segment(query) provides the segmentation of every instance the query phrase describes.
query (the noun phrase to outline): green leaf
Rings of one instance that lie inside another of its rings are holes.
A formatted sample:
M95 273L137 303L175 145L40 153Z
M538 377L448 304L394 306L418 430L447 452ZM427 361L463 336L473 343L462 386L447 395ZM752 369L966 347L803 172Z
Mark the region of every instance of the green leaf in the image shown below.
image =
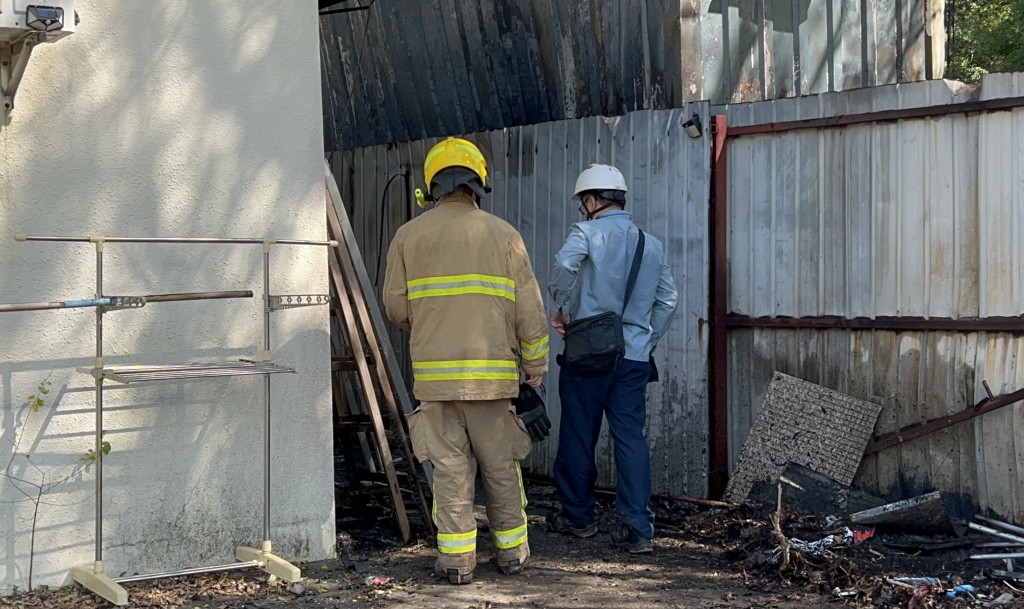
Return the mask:
M104 456L109 454L111 450L111 446L109 442L105 441L101 443L101 450Z

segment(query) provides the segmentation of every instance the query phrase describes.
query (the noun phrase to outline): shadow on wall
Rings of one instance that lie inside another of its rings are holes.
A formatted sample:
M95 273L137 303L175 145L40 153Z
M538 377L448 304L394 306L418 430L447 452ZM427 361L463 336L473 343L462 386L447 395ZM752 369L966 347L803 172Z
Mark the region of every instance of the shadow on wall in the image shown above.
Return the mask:
M295 17L272 2L247 3L245 12L225 3L134 2L130 5L84 0L76 5L82 21L74 35L34 52L10 122L0 134L0 259L6 272L0 302L31 302L91 297L94 291L94 250L89 244L13 244L12 234L323 238L323 208L305 214L302 203L323 200L317 99L304 103L315 84L315 43L300 43L294 25L316 17ZM206 512L200 520L219 529L188 537L192 558L229 557L240 538L251 544L261 537L260 507L262 431L260 382L244 378L219 382L163 384L132 389L113 387L106 394L111 457L105 465L106 530L111 571L148 567L135 549L116 549L119 541L130 545L165 514L149 507L157 499ZM0 316L0 434L18 433L17 408L39 380L54 371L54 382L69 388L25 438L45 466L61 466L93 446L93 381L73 368L92 365L94 326L92 310L7 313ZM154 304L138 311L112 312L104 344L109 363L163 363L252 357L262 351L262 317L258 298L242 301ZM261 246L107 245L106 293L145 294L262 288ZM57 582L71 565L93 560L92 471L67 483L56 503L40 515L35 584ZM24 585L27 531L24 510L10 484L0 484L0 530L10 531L1 543L0 582ZM274 293L319 293L322 268L301 270L272 277ZM182 560L180 537L195 526L195 519L177 519L143 550L150 551L161 543L175 551L166 557L152 551L147 560ZM311 340L327 345L322 333L281 345L282 359L309 356ZM275 330L323 326L313 314L297 313ZM307 378L280 381L280 395L310 395ZM278 270L300 259L295 251L274 250ZM0 457L12 458L12 447L0 440ZM279 145L283 137L301 138Z

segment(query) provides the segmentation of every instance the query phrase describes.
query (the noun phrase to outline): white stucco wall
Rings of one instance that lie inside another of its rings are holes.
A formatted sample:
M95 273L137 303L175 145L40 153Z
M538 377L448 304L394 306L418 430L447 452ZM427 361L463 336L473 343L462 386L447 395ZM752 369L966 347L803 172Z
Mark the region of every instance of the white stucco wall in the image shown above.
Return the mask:
M95 290L94 248L87 244L15 243L13 234L296 238L325 239L318 29L315 3L268 0L78 0L79 29L66 39L39 47L30 60L10 123L0 129L0 303L32 302L92 297ZM238 545L259 545L262 538L262 382L259 377L107 387L105 424L113 452L105 459L104 558L109 576L227 563ZM92 308L0 314L0 591L27 585L32 507L3 476L16 434L23 438L9 472L31 478L38 475L20 453L28 453L53 479L68 471L93 442L93 379L73 369L93 365L95 316ZM275 553L294 562L329 557L335 549L327 309L318 306L273 314L273 360L297 367L299 374L272 377L272 537ZM256 299L158 304L104 316L107 364L209 361L261 355L262 308ZM261 246L111 245L106 246L105 293L126 295L215 290L262 290ZM94 560L93 469L46 495L36 528L34 585L69 583L68 568ZM276 246L273 251L272 293L326 293L325 248ZM19 408L38 381L49 375L55 387L48 405L19 428Z

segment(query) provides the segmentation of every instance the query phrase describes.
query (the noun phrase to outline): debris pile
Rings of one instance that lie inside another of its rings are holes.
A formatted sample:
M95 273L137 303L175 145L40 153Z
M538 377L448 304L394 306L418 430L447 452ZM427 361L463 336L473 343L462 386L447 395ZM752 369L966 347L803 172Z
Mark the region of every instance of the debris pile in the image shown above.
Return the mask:
M937 491L892 502L850 487L881 407L777 372L765 395L765 402L737 461L726 498L743 504L732 510L718 510L694 517L700 528L725 533L728 554L750 578L775 579L791 586L801 586L860 607L896 607L915 609L945 606L972 607L1024 607L1024 572L1012 561L1024 559L1024 528L974 514L972 497Z

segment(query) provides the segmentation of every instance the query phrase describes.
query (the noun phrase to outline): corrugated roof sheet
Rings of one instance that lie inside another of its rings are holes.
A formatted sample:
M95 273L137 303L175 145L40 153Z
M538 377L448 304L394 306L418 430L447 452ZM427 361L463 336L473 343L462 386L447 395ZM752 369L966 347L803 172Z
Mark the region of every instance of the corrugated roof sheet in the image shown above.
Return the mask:
M674 108L694 99L717 103L754 101L921 79L942 73L944 0L498 0L480 3L451 0L358 0L369 4L369 9L321 17L325 147L328 151L582 117L621 115L634 110Z

